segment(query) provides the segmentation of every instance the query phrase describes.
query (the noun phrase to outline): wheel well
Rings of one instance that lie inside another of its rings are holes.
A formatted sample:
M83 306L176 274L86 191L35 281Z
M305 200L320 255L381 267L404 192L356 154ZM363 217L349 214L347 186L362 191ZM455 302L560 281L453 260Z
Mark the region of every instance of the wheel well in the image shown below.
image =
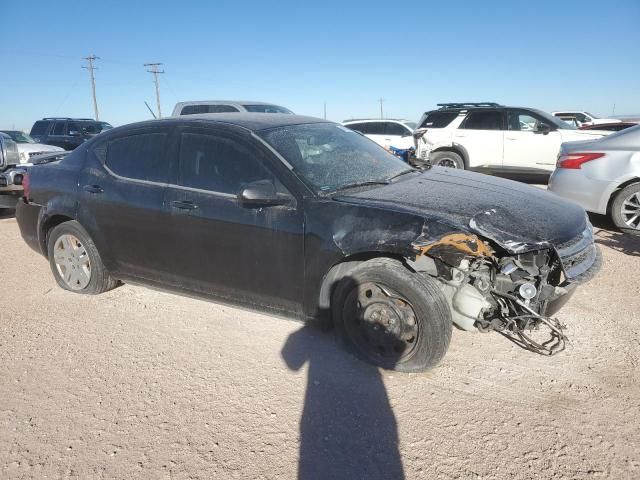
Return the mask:
M63 223L74 220L72 218L65 215L54 215L47 218L43 223L41 227L41 232L40 239L41 249L45 256L48 256L48 250L47 246L49 234L53 228Z
M617 194L621 190L629 186L640 182L640 178L633 178L619 185L612 193L609 198L607 206L607 215L611 215L611 208Z
M362 263L375 258L387 258L400 261L405 264L404 258L400 256L381 252L364 252L345 257L331 267L326 274L322 282L318 298L318 307L320 311L330 312L331 304L331 299L335 286L355 268Z
M465 165L465 169L469 167L468 163L468 159L465 153L461 149L454 147L440 147L436 149L431 153L434 153L446 151L447 151L455 153L461 157Z

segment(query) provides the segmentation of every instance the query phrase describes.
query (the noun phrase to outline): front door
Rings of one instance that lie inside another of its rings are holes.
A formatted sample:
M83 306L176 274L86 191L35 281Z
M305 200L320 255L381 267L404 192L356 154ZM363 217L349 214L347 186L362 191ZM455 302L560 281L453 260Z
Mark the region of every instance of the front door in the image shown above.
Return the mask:
M170 218L168 226L175 255L168 259L174 282L189 289L219 296L234 301L298 313L301 309L303 289L303 214L298 202L292 196L290 205L261 207L244 207L236 198L243 185L260 180L273 182L280 193L289 193L275 175L270 154L262 149L250 135L231 128L218 127L212 128L184 127L179 134L179 149L173 161L175 168L166 195L166 203Z
M542 117L528 110L510 109L507 115L507 130L505 134L504 157L503 167L516 173L546 173L554 170L560 145L562 141L561 134L547 121Z

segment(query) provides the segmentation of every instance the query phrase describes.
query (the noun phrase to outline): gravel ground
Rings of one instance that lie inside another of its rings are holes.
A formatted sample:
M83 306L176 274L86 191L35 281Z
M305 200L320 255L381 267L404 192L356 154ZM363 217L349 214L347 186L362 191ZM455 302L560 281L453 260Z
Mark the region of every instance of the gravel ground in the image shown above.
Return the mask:
M377 370L340 351L329 333L314 326L128 285L94 298L66 293L56 286L46 261L24 246L13 218L0 219L1 270L0 309L0 478L167 478L318 479L477 478L640 478L640 239L623 236L604 223L596 233L606 262L600 276L579 291L559 316L568 326L572 344L562 355L547 359L521 350L496 334L473 334L455 331L449 353L440 367L423 374L398 374Z

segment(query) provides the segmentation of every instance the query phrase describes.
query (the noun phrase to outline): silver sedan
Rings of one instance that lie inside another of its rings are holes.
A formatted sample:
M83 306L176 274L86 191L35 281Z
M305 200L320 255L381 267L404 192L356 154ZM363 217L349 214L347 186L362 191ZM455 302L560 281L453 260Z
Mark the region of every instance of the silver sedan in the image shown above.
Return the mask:
M594 140L562 143L556 169L549 180L549 189L555 193L580 205L588 211L610 216L615 225L624 232L640 235L640 125Z

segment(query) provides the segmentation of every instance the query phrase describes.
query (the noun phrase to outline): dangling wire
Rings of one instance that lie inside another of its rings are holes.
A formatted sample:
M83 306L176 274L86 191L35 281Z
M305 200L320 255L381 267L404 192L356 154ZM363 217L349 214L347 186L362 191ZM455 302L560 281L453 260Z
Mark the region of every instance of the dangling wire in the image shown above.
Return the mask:
M522 348L541 355L550 356L563 352L569 340L563 332L566 327L559 322L556 318L547 317L539 314L518 299L512 295L492 290L493 294L510 301L511 305L508 309L518 314L514 315L503 315L502 320L506 323L497 331ZM542 343L538 343L524 332L530 326L530 321L543 323L550 331L550 339ZM525 311L520 314L517 307Z

